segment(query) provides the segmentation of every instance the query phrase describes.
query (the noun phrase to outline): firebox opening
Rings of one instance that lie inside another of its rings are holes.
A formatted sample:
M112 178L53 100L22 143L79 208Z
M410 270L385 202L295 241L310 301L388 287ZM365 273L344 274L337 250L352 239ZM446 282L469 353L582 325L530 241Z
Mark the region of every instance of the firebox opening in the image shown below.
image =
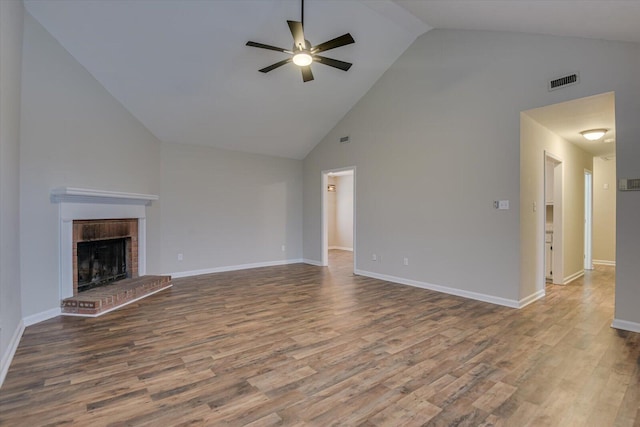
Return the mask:
M114 239L81 242L77 242L78 293L129 277L127 266L127 248L130 244L130 238L118 238Z

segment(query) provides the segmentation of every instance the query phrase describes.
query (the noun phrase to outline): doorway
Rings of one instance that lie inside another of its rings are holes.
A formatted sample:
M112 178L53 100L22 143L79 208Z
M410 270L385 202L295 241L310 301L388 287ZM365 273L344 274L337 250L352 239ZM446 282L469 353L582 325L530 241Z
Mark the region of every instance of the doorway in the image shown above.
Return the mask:
M563 244L563 163L561 158L545 150L544 167L544 191L545 209L544 213L545 271L545 283L564 284L563 265L563 254L562 250Z
M352 252L354 271L356 258L355 249L355 217L356 207L355 200L356 178L355 167L350 167L339 169L322 171L322 266L328 266L330 259L328 251L332 250Z

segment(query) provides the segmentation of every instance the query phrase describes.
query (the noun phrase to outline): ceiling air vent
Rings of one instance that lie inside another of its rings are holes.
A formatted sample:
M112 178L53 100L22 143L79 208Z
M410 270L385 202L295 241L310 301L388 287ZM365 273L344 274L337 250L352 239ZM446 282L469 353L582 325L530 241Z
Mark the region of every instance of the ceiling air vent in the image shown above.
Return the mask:
M352 142L351 141L349 136L342 136L344 137L340 137L339 140L340 144L344 144Z
M622 191L640 191L640 179L620 179L619 182L619 190Z
M579 73L575 73L558 78L549 81L548 90L551 91L566 87L572 85L579 83Z

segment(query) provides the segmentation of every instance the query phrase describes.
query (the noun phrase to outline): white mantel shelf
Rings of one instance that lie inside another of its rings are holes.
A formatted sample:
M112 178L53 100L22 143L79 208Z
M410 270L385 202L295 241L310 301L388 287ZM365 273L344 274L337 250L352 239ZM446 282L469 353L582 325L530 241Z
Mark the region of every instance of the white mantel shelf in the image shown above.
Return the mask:
M125 204L131 204L150 205L152 201L159 200L159 195L120 192L73 187L59 187L51 190L50 195L51 201L55 203L67 202L70 203L84 203Z

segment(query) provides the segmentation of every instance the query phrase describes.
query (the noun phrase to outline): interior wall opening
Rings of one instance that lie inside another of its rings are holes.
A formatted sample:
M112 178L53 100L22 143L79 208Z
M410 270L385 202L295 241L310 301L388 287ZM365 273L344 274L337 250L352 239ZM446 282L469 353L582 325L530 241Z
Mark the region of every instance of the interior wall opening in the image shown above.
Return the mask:
M322 251L322 265L328 266L334 256L352 257L355 270L355 167L323 171L322 176Z

